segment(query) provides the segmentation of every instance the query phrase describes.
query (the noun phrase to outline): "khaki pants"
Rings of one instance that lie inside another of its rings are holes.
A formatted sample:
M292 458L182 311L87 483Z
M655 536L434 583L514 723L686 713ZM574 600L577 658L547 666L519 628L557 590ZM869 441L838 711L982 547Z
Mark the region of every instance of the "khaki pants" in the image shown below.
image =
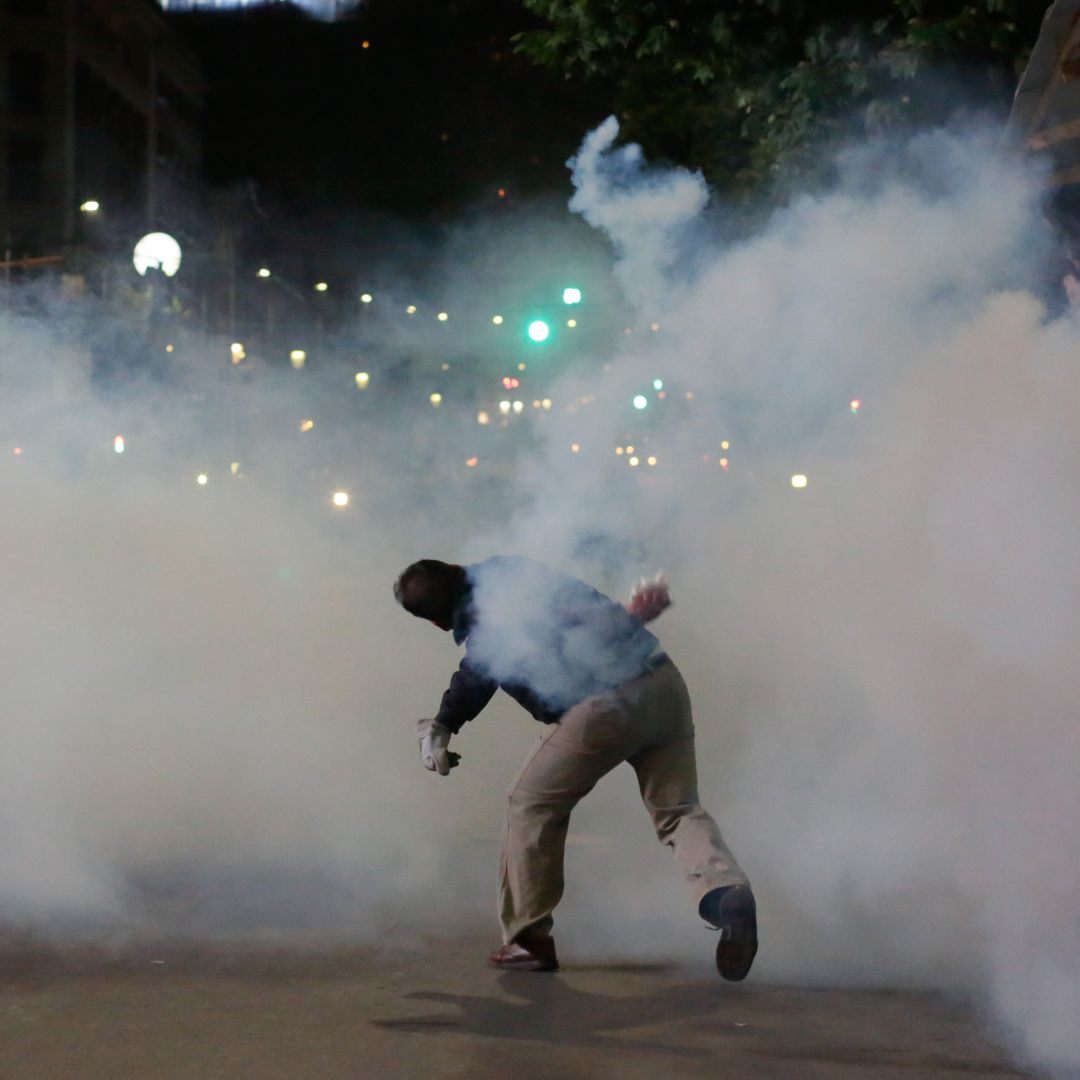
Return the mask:
M551 913L562 897L564 851L571 811L605 774L626 760L637 774L641 795L661 842L671 847L697 902L713 888L747 882L713 820L699 804L691 705L685 684L675 665L669 661L617 689L582 701L547 729L510 788L507 820L501 860L500 913L504 942L549 934L553 921Z

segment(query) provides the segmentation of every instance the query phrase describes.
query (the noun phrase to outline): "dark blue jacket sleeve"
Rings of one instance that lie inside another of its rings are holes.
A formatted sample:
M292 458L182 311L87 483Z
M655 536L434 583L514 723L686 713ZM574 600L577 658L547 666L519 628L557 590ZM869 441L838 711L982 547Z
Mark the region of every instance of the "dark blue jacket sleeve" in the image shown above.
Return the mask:
M457 734L463 725L477 716L488 703L498 688L498 682L483 675L470 665L466 656L452 677L448 689L444 692L435 721Z

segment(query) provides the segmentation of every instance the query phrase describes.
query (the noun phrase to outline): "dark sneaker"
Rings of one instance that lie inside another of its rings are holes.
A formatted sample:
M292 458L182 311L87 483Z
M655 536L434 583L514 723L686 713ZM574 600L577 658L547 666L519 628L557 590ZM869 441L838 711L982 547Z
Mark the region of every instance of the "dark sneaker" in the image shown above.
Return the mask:
M513 970L547 972L558 970L559 966L553 939L548 937L516 942L512 942L503 946L489 956L489 965L504 970Z
M758 948L755 900L749 885L724 886L713 890L702 897L698 914L721 933L716 952L717 969L723 978L732 981L739 981L745 978L751 967Z

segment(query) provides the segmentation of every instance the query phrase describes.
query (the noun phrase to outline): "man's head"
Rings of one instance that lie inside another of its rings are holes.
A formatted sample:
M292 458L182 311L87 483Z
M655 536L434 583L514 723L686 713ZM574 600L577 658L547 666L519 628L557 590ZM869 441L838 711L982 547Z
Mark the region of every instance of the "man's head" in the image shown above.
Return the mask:
M466 573L462 566L431 559L422 559L412 564L401 573L394 585L394 598L411 614L430 621L441 629L448 631L452 629L454 610L459 601L466 582Z

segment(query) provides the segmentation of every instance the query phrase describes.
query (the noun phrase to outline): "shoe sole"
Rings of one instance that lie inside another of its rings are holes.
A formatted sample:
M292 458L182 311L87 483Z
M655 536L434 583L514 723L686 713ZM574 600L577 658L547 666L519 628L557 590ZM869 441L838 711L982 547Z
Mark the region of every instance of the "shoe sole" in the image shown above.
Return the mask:
M523 960L515 962L497 962L489 959L488 966L499 970L510 971L543 972L553 972L559 970L559 964L536 960Z
M723 920L719 928L720 938L716 950L716 964L719 974L727 981L742 981L750 970L758 948L756 917L756 905L749 891L740 886L724 897L722 905Z

